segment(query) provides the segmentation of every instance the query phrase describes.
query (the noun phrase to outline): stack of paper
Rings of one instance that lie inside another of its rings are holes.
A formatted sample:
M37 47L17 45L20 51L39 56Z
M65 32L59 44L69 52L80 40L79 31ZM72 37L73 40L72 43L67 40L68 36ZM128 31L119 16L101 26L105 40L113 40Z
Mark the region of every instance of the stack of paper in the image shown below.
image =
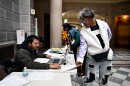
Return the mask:
M30 82L26 80L15 75L14 76L8 77L1 81L0 82L0 86L23 86L29 83Z
M50 59L42 58L37 58L36 57L35 62L43 63L47 63Z

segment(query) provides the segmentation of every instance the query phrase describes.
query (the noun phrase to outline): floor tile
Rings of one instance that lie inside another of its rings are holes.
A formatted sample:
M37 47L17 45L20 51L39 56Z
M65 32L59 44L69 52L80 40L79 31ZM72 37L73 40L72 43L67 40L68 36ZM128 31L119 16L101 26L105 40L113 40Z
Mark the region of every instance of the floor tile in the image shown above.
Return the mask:
M122 86L120 84L109 81L108 86Z
M124 80L130 81L130 76L129 76Z
M118 74L120 73L115 73L111 76L118 78L122 78L121 79L125 80L127 76L126 75Z
M128 81L124 81L122 85L123 86L130 86L130 82Z
M119 67L119 70L126 71L126 72L130 72L130 69L121 67L120 69Z
M119 78L113 77L112 78L111 76L110 81L118 84L122 84L124 80Z
M128 72L119 70L115 72L123 75L128 75L130 73Z

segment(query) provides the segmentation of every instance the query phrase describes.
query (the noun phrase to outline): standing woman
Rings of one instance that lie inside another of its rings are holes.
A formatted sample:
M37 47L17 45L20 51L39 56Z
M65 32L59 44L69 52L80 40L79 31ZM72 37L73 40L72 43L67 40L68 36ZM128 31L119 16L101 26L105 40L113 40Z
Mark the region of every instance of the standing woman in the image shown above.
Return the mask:
M71 50L73 50L75 60L76 62L76 58L77 50L80 44L80 31L73 26L68 23L64 23L63 25L64 31L67 31L68 35L68 44L71 45ZM73 39L74 39L74 43L72 44Z
M84 60L84 56L86 53L88 58L88 62L89 72L90 70L89 76L86 77L84 81L84 85L87 86L91 85L92 86L93 82L95 81L98 69L99 69L99 86L107 86L108 84L108 80L111 74L112 62L113 52L110 47L110 40L112 36L111 31L107 23L98 19L92 19L94 18L94 14L92 10L88 8L84 8L83 10L79 12L79 14L81 21L84 25L81 29L80 34L80 45L79 50L77 56L77 67L82 66L83 60Z
M68 43L71 47L70 46L71 50L73 50L75 61L77 60L77 51L80 44L80 31L73 26L68 23L64 23L63 25L64 31L67 31L68 35ZM81 67L77 67L77 72L78 74L76 75L80 76L84 76L85 72L84 70L85 66L85 62L83 62L83 66ZM72 44L73 39L74 39L74 43ZM86 61L85 59L84 61Z

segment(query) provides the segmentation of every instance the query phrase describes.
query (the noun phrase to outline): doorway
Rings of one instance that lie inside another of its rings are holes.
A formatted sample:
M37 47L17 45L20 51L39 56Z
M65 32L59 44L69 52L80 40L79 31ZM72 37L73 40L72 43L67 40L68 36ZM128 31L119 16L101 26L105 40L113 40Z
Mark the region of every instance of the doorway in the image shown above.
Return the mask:
M44 37L46 41L46 48L50 48L50 14L48 13L44 13Z
M119 48L130 48L130 39L129 41L130 37L130 20L128 16L127 19L124 19L123 16L119 16L121 17L118 17L117 31L117 44Z

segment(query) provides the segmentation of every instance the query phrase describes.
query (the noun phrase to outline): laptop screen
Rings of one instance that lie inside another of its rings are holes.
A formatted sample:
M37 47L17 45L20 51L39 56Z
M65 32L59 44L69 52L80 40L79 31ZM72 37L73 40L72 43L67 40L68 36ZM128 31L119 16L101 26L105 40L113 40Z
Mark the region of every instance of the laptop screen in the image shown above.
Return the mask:
M56 58L52 58L46 63L51 64L63 64L64 62L64 60L62 59Z

